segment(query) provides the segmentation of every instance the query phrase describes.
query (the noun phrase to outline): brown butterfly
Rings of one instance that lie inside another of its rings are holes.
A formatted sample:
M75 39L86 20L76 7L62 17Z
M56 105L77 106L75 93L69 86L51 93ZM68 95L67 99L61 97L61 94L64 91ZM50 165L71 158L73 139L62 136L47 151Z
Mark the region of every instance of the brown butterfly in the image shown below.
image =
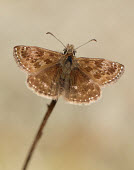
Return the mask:
M57 99L61 94L69 102L79 104L83 103L88 104L93 101L97 100L101 94L101 87L116 81L122 75L124 71L124 67L122 64L104 59L96 58L83 58L85 57L76 58L75 54L77 49L81 46L75 49L73 45L69 45L65 46L60 40L55 37L52 33L48 32L47 34L50 34L63 44L64 48L63 53L61 53L42 48L34 46L22 46L24 45L14 47L14 57L16 61L20 68L28 74L27 83L30 88L39 95L53 99ZM96 41L94 39L89 41ZM83 47L86 43L82 45Z

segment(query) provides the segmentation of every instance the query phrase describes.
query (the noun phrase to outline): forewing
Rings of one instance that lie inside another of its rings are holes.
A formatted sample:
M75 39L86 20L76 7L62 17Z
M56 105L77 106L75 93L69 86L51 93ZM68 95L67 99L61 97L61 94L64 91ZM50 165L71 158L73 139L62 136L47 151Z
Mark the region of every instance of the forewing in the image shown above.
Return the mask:
M115 62L109 61L109 60L94 58L86 58L80 57L82 58L77 58L77 61L81 69L96 82L100 85L102 86L108 84L112 82L114 82L118 79L119 79L122 74L123 74L124 70L124 66L122 64Z
M38 47L32 46L15 46L13 51L15 60L20 68L25 71L29 73L33 73L41 71L41 70L51 66L59 61L62 55L63 54L53 51Z
M69 102L81 104L83 103L88 104L93 101L97 100L100 96L101 91L99 85L92 80L86 75L78 68L76 68L71 71L70 76L69 85L70 83L69 89L65 89L65 96L64 96Z
M55 99L57 99L57 98L59 94L59 79L61 72L61 68L60 64L55 64L54 66L47 68L43 70L37 74L31 75L28 76L27 83L30 88L39 95L43 96L44 97Z

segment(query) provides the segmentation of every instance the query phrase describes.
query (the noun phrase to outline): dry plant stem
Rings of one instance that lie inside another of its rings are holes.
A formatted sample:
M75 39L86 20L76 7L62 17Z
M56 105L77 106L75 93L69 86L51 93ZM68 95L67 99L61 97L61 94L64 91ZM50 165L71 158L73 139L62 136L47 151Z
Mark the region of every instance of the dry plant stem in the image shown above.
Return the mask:
M32 144L27 156L25 162L24 161L24 165L22 169L22 170L26 170L29 163L29 161L30 161L36 146L40 138L41 138L43 129L46 124L47 121L57 102L57 100L52 100L50 104L49 106L48 104L48 108L46 113L41 123L37 133Z

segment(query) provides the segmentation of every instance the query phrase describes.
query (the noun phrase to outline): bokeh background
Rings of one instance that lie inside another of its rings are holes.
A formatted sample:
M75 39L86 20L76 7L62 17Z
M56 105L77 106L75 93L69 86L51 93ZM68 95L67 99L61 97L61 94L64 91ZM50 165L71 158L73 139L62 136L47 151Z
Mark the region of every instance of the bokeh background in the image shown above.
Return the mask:
M65 1L59 0L25 0L21 1L15 0L0 0L0 170L17 170L21 169L24 160L40 123L47 108L47 104L51 101L38 96L28 89L25 84L26 76L17 66L13 57L13 47L17 45L33 45L59 51L63 51L63 46L52 37L44 33L49 31L56 35L64 44L73 43L76 47L93 38L97 39L98 43L92 42L77 51L77 57L96 57L105 58L110 60L119 62L125 65L125 72L118 82L103 89L103 94L101 100L88 106L79 106L66 103L63 98L60 98L49 120L42 137L37 147L29 166L29 170L116 170L134 170L134 113L133 109L134 103L134 58L133 54L134 34L134 0L88 0L69 0Z

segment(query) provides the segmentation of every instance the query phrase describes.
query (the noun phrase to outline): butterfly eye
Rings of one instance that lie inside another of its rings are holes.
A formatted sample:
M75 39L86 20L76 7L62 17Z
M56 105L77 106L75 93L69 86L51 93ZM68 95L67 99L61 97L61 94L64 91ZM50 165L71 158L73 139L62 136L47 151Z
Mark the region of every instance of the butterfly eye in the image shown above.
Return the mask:
M67 53L67 49L66 49L63 50L65 55Z
M74 56L76 54L76 50L74 50L73 52Z

